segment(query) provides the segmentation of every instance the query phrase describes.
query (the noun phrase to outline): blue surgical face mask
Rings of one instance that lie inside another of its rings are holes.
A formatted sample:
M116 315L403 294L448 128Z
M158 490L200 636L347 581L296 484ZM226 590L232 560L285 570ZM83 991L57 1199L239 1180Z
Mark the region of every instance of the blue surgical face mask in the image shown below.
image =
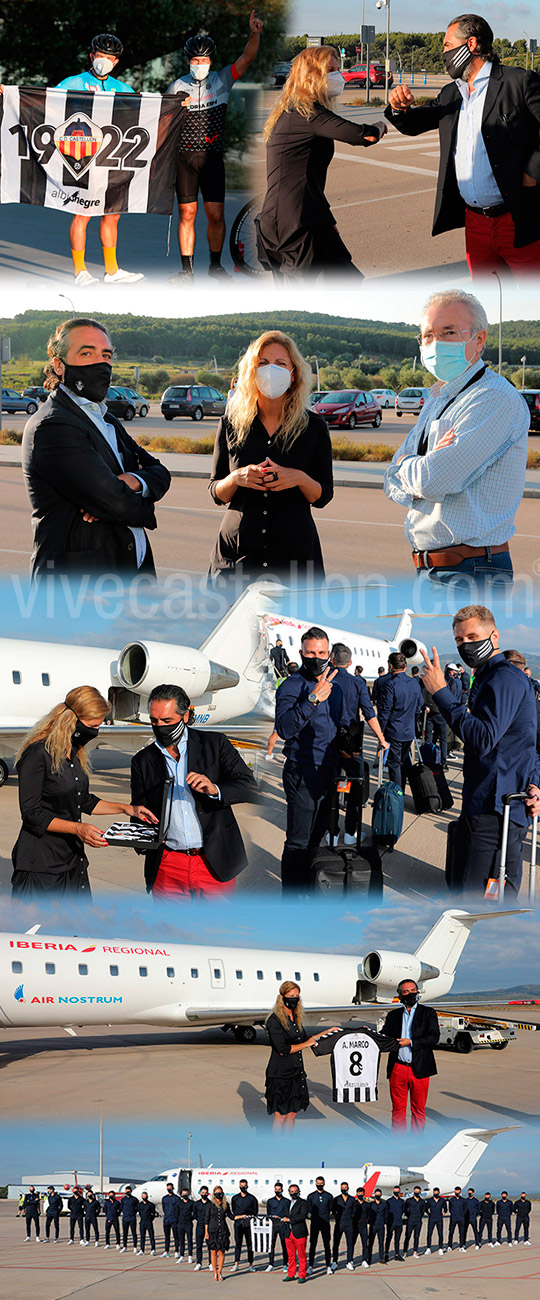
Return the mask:
M474 361L467 359L465 349L468 342L447 342L435 340L429 344L421 347L421 357L422 365L439 380L447 382L459 377Z

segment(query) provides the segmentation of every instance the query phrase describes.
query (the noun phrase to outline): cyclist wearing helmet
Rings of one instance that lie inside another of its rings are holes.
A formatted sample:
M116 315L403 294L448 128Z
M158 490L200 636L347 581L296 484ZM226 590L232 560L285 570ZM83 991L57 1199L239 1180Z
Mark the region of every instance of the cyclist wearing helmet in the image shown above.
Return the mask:
M92 39L90 50L91 69L85 73L66 78L58 84L58 89L92 91L100 91L108 93L133 93L133 87L109 75L115 68L123 51L123 44L114 34L99 34ZM105 214L100 219L100 238L103 250L105 269L104 284L133 283L145 277L140 273L132 273L119 268L116 255L119 214ZM86 233L88 222L91 218L87 216L75 215L70 226L70 242L76 286L85 287L99 282L88 272L85 266Z
M175 80L168 88L167 93L189 95L189 107L181 132L176 187L179 209L178 239L182 264L182 270L172 278L173 282L192 281L198 194L200 188L208 221L208 239L210 254L209 275L214 278L226 277L227 273L221 265L221 256L225 235L224 207L225 191L225 173L223 155L223 136L228 98L234 82L244 74L257 55L263 23L252 10L249 21L250 36L242 54L234 63L218 71L212 71L211 66L217 54L215 43L210 36L198 35L187 40L184 50L190 72Z

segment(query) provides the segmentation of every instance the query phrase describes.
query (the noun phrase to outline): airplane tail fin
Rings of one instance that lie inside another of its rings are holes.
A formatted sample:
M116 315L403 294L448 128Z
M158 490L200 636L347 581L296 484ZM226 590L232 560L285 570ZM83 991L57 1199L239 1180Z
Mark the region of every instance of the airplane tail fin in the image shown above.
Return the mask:
M247 683L251 702L248 707L253 708L257 705L266 680L269 664L264 635L264 616L271 607L273 600L283 594L283 587L277 582L261 580L249 585L227 612L207 639L201 645L200 649L211 661L234 666L242 681L244 694Z
M499 918L506 915L516 915L528 909L516 909L505 911L497 910L492 912L472 913L457 909L449 909L444 911L416 951L415 955L423 962L438 968L441 974L449 979L448 990L451 988L457 964L473 927L476 923Z
M421 1170L411 1170L421 1174L430 1187L439 1187L442 1193L447 1193L457 1185L465 1188L472 1172L493 1137L500 1133L506 1132L521 1126L515 1125L492 1129L463 1129L454 1135Z

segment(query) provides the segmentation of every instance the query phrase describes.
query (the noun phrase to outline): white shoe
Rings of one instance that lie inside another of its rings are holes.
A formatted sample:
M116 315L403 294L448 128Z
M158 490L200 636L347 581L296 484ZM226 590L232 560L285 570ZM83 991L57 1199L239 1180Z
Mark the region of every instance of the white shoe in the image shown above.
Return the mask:
M125 1253L127 1248L125 1247L120 1247L120 1253Z
M441 1247L438 1251L439 1256L440 1255L443 1255L445 1253L443 1249Z
M254 1265L252 1264L251 1264L248 1269L249 1272L253 1272L257 1271Z
M475 1245L475 1250L480 1250L480 1246L479 1245Z
M88 287L99 283L97 277L93 276L85 269L77 274L74 279L74 282L77 287Z
M116 1250L121 1250L121 1248L120 1244L117 1244L116 1246Z
M154 1249L153 1248L150 1252L151 1257L152 1256L155 1256L156 1253Z
M83 1240L80 1241L80 1246L83 1247L84 1247L89 1243L87 1243Z
M333 1262L331 1266L332 1272L334 1272L336 1271L338 1266L336 1262Z
M137 1253L139 1255L143 1255L143 1251L139 1249L134 1253Z
M35 1240L38 1245L41 1241L40 1237L38 1235Z
M95 1248L99 1248L99 1242L96 1241L95 1244Z
M492 1244L496 1247L501 1245L502 1243L497 1240Z
M466 1253L466 1249L465 1247L461 1247L460 1249L460 1253Z
M357 836L344 832L343 841L346 846L355 846L357 842Z
M431 1255L431 1249L429 1248L427 1248L424 1253L427 1256Z
M138 1253L138 1249L137 1247L133 1247L133 1253L137 1254Z
M367 1261L363 1261L361 1267L364 1268L368 1268L370 1267Z
M194 1263L193 1262L193 1258L190 1254L188 1257L188 1264Z
M169 1257L169 1252L165 1250L165 1251L162 1252L161 1257Z
M202 1264L197 1263L195 1266L194 1271L200 1271L202 1268Z
M490 1248L494 1248L494 1246L496 1243L491 1242L487 1243L489 1244Z
M339 835L336 835L331 838L329 832L326 832L324 839L325 844L329 847L336 848L339 842Z
M509 1248L512 1248L513 1244L510 1240L507 1244Z
M326 1270L326 1274L328 1275L332 1275L332 1271L331 1266L328 1266Z
M69 1239L67 1243L68 1246L70 1246L74 1244L74 1240L73 1239Z
M183 1262L184 1257L178 1253L176 1253L175 1256L177 1262Z
M312 1266L308 1266L306 1272L306 1276L310 1275L313 1273L313 1269Z
M143 273L131 273L120 268L118 268L116 272L112 274L106 273L104 276L104 283L108 284L119 283L133 283L142 280L144 277Z
M528 1239L526 1239L523 1244L529 1246L532 1244L530 1240Z
M285 1265L282 1270L284 1274L287 1274L288 1272L288 1267L289 1266Z
M32 1239L28 1236L25 1238L25 1242L30 1242L31 1240ZM71 1242L70 1244L72 1244Z
M106 1244L104 1248L106 1250L111 1249L110 1244Z
M273 1271L273 1266L269 1264L264 1271L268 1272Z
M413 1257L415 1258L419 1258L420 1257L418 1252L414 1251L413 1253Z
M231 1272L235 1272L238 1271L238 1263L236 1262L232 1265Z
M353 1262L349 1261L348 1263L347 1261L346 1268L350 1271L354 1271L355 1267Z

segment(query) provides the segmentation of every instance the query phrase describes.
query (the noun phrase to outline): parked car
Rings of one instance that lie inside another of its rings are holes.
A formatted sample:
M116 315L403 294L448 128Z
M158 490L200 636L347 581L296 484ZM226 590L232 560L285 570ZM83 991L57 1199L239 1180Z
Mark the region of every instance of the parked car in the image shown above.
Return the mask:
M352 430L359 424L371 424L373 428L379 428L382 418L379 402L374 400L372 393L358 390L334 390L326 393L324 397L313 406L313 410L324 417L329 426L340 427L346 427Z
M328 390L314 390L310 395L308 399L308 405L312 408L316 403L321 401L327 394Z
M111 386L108 391L106 402L108 410L123 419L130 421L137 415L142 418L146 417L149 408L148 401L134 390L125 387Z
M365 62L362 64L356 64L350 68L343 71L343 75L348 87L359 86L365 87L367 74L367 66ZM369 69L369 85L371 89L377 86L385 86L385 66L382 64L370 62ZM388 78L388 85L390 89L393 84L393 75L389 71Z
M287 80L291 70L291 62L283 61L274 65L271 70L270 77L270 89L282 88Z
M2 411L5 413L12 413L23 412L31 416L38 408L38 400L32 397L24 396L23 394L9 388L2 388Z
M527 402L530 412L530 424L529 433L540 433L540 390L522 390L522 395Z
M166 420L173 420L176 416L187 415L196 421L202 420L205 415L221 415L225 412L226 400L225 394L215 388L200 385L180 386L171 386L165 390L161 400L161 412Z
M401 417L403 413L408 413L417 414L421 411L426 400L429 395L429 388L424 387L412 388L404 388L396 397L395 402L395 409L397 417Z
M395 391L390 389L372 389L371 392L372 397L376 399L382 408L388 408L395 405L397 395Z
M49 390L48 390L42 386L34 386L32 387L26 387L22 392L23 397L29 397L36 401L43 402L50 396Z

